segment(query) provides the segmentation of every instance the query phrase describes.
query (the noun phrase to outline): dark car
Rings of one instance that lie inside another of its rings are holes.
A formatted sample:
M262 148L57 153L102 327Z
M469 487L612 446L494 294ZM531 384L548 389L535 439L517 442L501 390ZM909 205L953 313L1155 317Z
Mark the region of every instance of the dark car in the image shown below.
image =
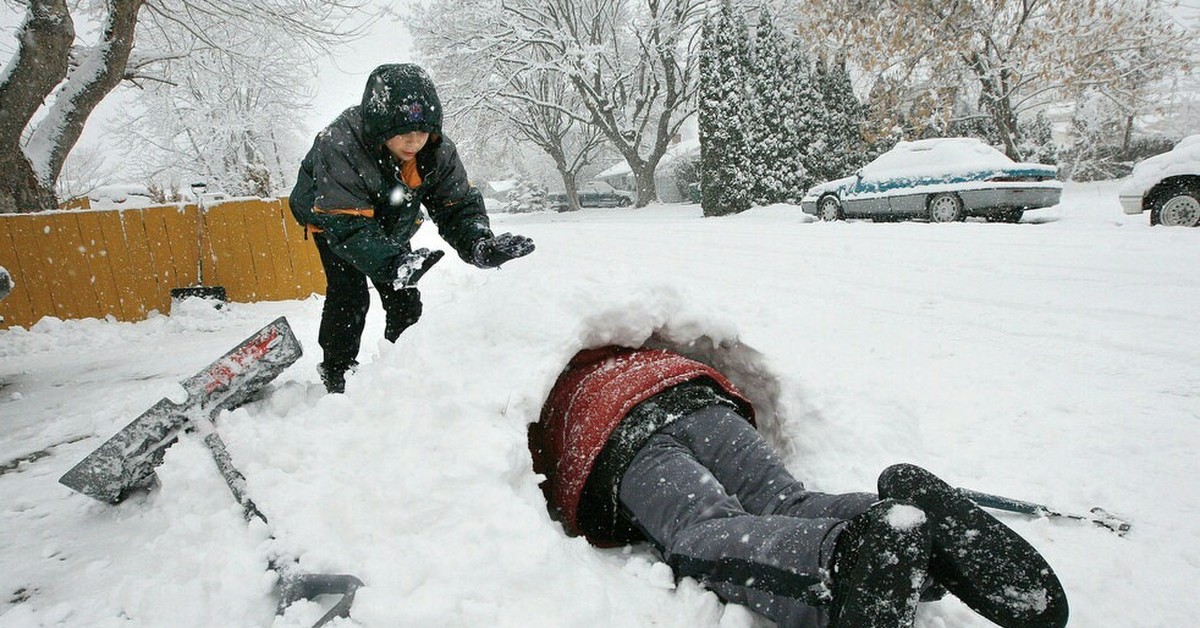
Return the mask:
M633 193L615 189L609 183L594 181L584 184L578 188L580 207L591 207L606 208L631 206L633 202ZM568 201L566 193L554 193L547 196L550 208L555 211L566 211L568 207Z
M581 207L624 207L632 205L633 201L632 193L613 188L610 184L599 181L593 181L581 186L578 191Z
M1015 162L982 141L974 138L939 138L899 143L852 176L813 186L801 201L802 211L829 220L858 217L890 219L899 218L923 218L933 222L950 222L962 220L968 216L980 216L994 221L1019 222L1025 211L1055 205L1060 201L1062 189L1055 166Z

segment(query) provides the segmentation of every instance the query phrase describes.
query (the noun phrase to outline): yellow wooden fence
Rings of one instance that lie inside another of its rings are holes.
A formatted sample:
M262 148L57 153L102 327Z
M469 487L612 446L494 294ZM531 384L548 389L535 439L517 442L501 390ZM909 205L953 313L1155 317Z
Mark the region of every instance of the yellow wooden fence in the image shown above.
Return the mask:
M199 214L196 205L174 205L139 209L63 211L0 215L0 265L9 271L16 286L0 304L1 328L32 325L46 315L66 319L110 316L123 321L142 320L152 311L169 312L171 289L197 285L200 255L203 255L203 286L224 286L231 301L244 302L301 298L324 291L324 276L315 247L292 218L285 199L258 199L217 203Z

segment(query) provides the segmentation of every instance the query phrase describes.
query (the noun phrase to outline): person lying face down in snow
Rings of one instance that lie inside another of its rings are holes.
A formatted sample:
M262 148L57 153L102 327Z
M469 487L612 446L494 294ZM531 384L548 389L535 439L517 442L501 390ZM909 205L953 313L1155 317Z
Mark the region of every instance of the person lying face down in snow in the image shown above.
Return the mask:
M568 533L584 535L593 545L609 547L646 540L655 546L677 577L693 576L725 601L743 605L787 627L891 628L913 626L918 601L950 592L988 620L1006 628L1066 626L1069 608L1064 591L1052 568L1029 543L930 472L908 463L891 466L878 477L878 493L829 494L811 491L789 473L778 456L755 430L753 407L726 377L711 367L669 351L607 347L579 352L559 377L529 435L535 471L547 477L542 486Z

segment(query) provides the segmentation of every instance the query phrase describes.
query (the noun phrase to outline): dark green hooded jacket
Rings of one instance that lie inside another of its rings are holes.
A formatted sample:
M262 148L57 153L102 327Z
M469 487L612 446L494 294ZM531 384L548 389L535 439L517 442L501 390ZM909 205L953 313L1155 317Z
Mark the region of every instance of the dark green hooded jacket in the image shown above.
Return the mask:
M378 67L369 78L360 105L349 108L318 134L303 162L290 197L290 208L298 223L321 230L332 251L377 282L392 283L399 254L410 251L409 241L422 223L422 204L436 225L442 238L456 250L462 259L471 263L471 248L478 239L492 236L482 195L468 183L466 172L452 142L441 134L442 110L434 85L422 68L411 64L391 64ZM422 183L414 189L403 183L399 166L384 145L390 137L420 130L431 134L428 144L414 157Z

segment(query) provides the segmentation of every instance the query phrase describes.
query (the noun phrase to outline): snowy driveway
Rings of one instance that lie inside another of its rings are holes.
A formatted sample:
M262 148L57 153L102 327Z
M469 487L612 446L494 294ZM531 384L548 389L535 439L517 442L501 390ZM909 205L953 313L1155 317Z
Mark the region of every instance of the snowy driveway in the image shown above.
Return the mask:
M1200 614L1194 592L1200 574L1200 332L1200 229L1150 228L1142 217L1122 215L1113 184L1065 187L1063 203L1020 224L814 223L795 207L759 208L733 218L703 219L694 205L495 217L496 226L535 238L538 252L497 272L481 272L449 258L424 280L426 317L392 346L382 342L382 312L372 310L360 367L343 396L323 397L314 368L320 299L189 310L135 324L45 321L31 329L0 333L0 626L254 626L274 621L266 552L284 548L312 571L354 573L366 581L347 626L657 626L743 628L765 625L743 609L723 606L692 581L676 584L645 549L599 551L565 535L547 515L525 449L524 432L565 361L584 345L654 341L713 355L768 412L762 427L810 487L831 491L870 489L879 470L898 460L920 463L959 485L1080 511L1098 505L1133 519L1134 530L1125 538L1083 524L1003 517L1045 553L1068 589L1074 626L1185 627ZM115 507L94 503L56 484L59 475L158 398L180 394L177 383L278 315L287 315L308 353L278 381L271 399L222 416L218 426L279 542L271 543L263 526L247 527L200 443L185 439L168 451L159 492ZM953 599L921 607L918 624L924 628L988 626ZM303 626L320 614L315 604L297 604L275 626ZM444 246L428 228L418 236L418 246Z

